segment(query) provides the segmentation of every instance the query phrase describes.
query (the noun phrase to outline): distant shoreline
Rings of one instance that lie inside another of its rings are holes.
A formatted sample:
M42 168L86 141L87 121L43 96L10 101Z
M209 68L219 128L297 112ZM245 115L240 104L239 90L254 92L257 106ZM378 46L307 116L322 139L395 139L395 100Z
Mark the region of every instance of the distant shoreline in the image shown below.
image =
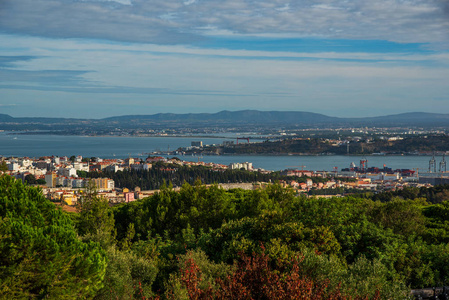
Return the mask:
M156 138L214 138L235 139L231 137L220 136L208 135L199 135L201 136L193 135L94 135L72 134L58 134L54 132L9 132L5 135L47 135L64 136L68 136L91 137L108 137L131 138L143 138L147 137ZM255 137L252 139L260 139Z
M147 134L149 135L141 135L143 134L135 135L96 135L74 134L66 134L68 133L59 134L53 131L49 132L41 131L20 131L16 132L12 131L2 131L9 135L46 135L65 136L69 136L92 137L106 137L135 138L133 137L140 138L150 137L153 138L212 138L235 139L243 136L238 136L238 134L234 137L215 135L178 135L180 134L172 135L159 135L157 134L153 135ZM279 139L275 136L271 137L262 136L264 137L252 136L244 136L251 139L256 140Z
M221 154L213 155L209 154L193 155L168 154L162 153L155 153L154 155L172 156L187 157L197 157L206 156L210 157L219 156L249 156L247 157L256 156L285 156L287 157L292 156L315 157L343 156L350 156L365 157L363 156L378 157L386 156L390 157L399 156L397 157L406 156L412 157L415 156L419 157L422 156L433 156L433 154L387 154L383 155L371 154L328 154L324 155L316 154L286 154L282 153L276 154L271 153L239 154ZM436 156L441 156L437 152Z
M417 153L412 154L408 153L396 154L381 153L359 154L322 154L300 153L253 153L249 154L245 153L232 153L214 154L184 155L172 153L166 153L162 152L150 153L145 153L145 155L160 155L171 156L190 157L207 156L211 157L216 156L249 156L247 157L256 156L293 156L297 157L304 156L316 157L337 156L353 156L362 157L366 156L375 157L387 156L391 157L398 156L411 156L409 157L418 156L432 156L435 154L427 153ZM194 139L209 138L233 140L238 137L231 137L211 135L81 135L75 134L71 135L63 134L54 134L54 132L38 131L22 131L20 132L4 131L2 133L9 136L20 135L32 136L33 135L37 136L41 135L48 136L54 135L55 136L75 137L96 138L100 137L111 138L189 138ZM257 140L267 140L267 137L253 137L249 136L250 139ZM278 139L278 137L273 137L273 139ZM442 155L437 152L436 155Z

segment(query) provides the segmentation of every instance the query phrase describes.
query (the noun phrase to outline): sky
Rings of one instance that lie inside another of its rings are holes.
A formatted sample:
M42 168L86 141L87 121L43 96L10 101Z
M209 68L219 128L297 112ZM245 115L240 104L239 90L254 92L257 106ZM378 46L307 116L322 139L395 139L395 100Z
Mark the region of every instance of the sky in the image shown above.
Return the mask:
M109 116L164 113L214 113L222 110L305 111L340 117L365 117L410 112L449 113L449 0L295 0L4 0L0 0L0 113L18 117L104 118Z

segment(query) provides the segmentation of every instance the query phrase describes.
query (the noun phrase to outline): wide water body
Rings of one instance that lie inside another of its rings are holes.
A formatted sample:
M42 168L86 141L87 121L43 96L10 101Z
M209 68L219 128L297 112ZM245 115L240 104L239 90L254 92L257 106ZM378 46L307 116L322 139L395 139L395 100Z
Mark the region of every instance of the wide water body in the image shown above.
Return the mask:
M56 155L54 156L62 156L81 155L85 157L119 158L134 157L146 157L146 153L160 150L165 151L190 146L191 141L203 141L203 144L221 144L225 138L173 137L97 137L75 136L43 135L12 135L1 131L0 136L0 156L6 156L35 157ZM348 167L352 161L358 166L360 159L368 159L368 166L382 167L384 164L388 167L395 169L400 168L407 169L419 168L420 171L428 171L430 156L268 156L234 155L232 156L204 156L199 158L201 161L219 163L228 165L233 162L252 162L254 167L270 170L280 170L291 167L300 168L305 165L304 169L332 171L335 166L339 169ZM182 160L193 161L198 161L198 157L188 156L179 156ZM436 157L437 167L442 157Z

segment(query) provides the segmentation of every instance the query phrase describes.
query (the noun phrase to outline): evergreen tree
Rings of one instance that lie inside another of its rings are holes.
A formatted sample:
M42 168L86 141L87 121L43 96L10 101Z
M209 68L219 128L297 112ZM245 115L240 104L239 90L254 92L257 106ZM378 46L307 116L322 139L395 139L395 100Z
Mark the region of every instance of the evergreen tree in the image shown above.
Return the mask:
M100 243L104 248L115 243L115 234L114 217L112 212L109 208L109 203L106 198L98 196L96 187L94 181L89 181L83 195L77 203L79 212L77 225L79 234L88 240L92 240Z
M90 242L86 243L81 241L70 218L43 196L41 190L23 185L21 181L17 180L3 174L0 178L0 299L27 299L36 298L65 299L88 298L94 296L97 290L101 289L106 267L105 253L98 244Z

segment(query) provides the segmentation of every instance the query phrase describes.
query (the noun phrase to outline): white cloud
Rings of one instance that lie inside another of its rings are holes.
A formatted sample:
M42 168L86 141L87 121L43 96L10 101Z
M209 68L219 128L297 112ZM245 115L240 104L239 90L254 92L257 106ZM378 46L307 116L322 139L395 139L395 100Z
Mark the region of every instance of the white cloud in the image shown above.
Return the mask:
M24 38L22 37L0 34L0 44L12 46L0 49L0 54L11 56L17 55L16 48L31 49L29 50L24 50L23 55L40 56L51 58L52 64L55 68L64 68L64 63L57 65L62 52L68 52L87 53L97 51L105 54L99 54L99 59L107 59L107 53L117 52L118 53L128 53L137 55L141 54L186 55L194 55L200 57L214 56L219 57L258 59L315 59L338 60L350 60L370 62L389 63L397 63L402 64L408 62L412 62L433 63L442 67L448 67L449 63L449 52L411 53L388 53L344 52L339 52L325 51L313 53L303 52L248 50L212 49L180 45L165 45L134 43L106 43L98 41L90 41L71 39L61 41L60 40L31 37ZM71 67L77 69L78 63ZM81 69L85 69L87 65L83 64ZM27 63L27 70L31 65ZM22 62L15 65L20 66Z
M346 107L349 113L357 108L395 106L398 112L404 104L417 110L426 103L438 103L437 99L447 99L447 79L449 75L449 53L418 54L383 53L299 53L195 48L184 46L172 46L141 44L124 44L74 40L58 40L38 38L28 38L0 35L0 44L12 46L0 49L0 56L14 56L15 62L0 70L0 76L7 80L0 80L0 103L11 103L13 98L6 91L14 89L24 104L35 99L26 91L34 90L44 97L71 99L76 98L73 94L83 94L83 100L91 99L91 109L103 112L104 102L98 103L96 99L114 95L115 100L111 105L133 99L138 106L147 107L166 105L165 111L181 107L210 107L211 112L219 105L234 109L245 108L304 110L319 112ZM123 111L108 114L123 114Z
M190 5L196 2L196 0L187 0L183 2L185 6L186 5Z
M332 0L322 1L256 0L211 0L207 1L185 0L129 0L101 1L90 0L78 1L54 0L3 0L0 4L0 32L57 37L97 38L114 40L170 44L188 43L200 39L202 32L199 28L212 28L217 32L261 36L312 36L348 39L376 39L400 42L449 43L449 6L447 1L439 0L386 0L354 1Z

